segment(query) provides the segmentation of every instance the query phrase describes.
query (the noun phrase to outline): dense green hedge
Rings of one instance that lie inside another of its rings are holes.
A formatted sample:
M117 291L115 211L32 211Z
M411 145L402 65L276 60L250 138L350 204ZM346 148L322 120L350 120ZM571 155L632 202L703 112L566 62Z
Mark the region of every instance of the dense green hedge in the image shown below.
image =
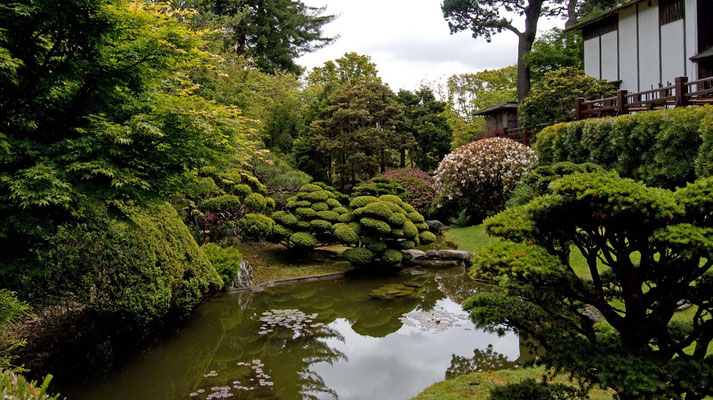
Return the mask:
M205 294L222 286L222 280L193 238L173 207L165 203L140 209L125 207L124 211L129 218L110 217L106 211L98 212L93 222L82 225L62 226L50 240L50 250L40 257L47 269L45 273L29 282L23 293L34 294L33 302L39 305L51 305L69 301L83 306L85 310L100 318L130 326L142 326L157 320L171 312L186 316Z
M646 185L670 188L680 187L700 177L713 175L713 110L713 106L680 108L672 110L654 111L616 117L593 119L557 124L543 129L537 136L534 146L541 164L546 165L561 161L580 163L591 162L617 171L620 175L643 181Z

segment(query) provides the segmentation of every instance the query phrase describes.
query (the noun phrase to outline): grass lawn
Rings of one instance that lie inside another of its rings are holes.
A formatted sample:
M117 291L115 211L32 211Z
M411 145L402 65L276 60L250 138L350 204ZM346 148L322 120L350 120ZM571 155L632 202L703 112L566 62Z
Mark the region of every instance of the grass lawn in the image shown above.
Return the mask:
M345 249L340 246L332 246L310 254L299 257L294 251L277 244L266 242L251 243L247 242L236 245L245 260L253 266L253 284L256 285L275 280L318 275L348 271L351 267L349 263L338 258L339 254Z
M524 368L522 369L512 369L497 371L476 372L440 382L428 387L424 391L414 398L414 400L450 400L473 399L486 399L491 391L495 386L518 382L527 378L532 378L539 381L543 374L544 368ZM614 398L611 393L603 390L593 390L590 394L590 400L610 400ZM567 384L569 380L564 376L559 376L552 382Z

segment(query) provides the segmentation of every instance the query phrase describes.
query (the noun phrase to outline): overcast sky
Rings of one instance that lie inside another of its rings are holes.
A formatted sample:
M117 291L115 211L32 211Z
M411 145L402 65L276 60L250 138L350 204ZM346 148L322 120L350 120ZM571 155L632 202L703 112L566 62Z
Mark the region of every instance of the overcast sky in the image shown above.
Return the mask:
M482 39L473 39L468 31L451 35L440 8L441 0L302 0L310 6L327 6L327 12L339 17L325 28L326 34L332 36L339 35L339 39L329 46L300 58L298 62L305 67L310 68L321 65L326 61L338 58L348 51L369 55L377 65L380 75L393 90L417 88L422 81L432 82L457 73L476 72L515 64L517 60L517 37L508 30L494 36L491 44ZM565 24L563 20L541 21L540 31Z

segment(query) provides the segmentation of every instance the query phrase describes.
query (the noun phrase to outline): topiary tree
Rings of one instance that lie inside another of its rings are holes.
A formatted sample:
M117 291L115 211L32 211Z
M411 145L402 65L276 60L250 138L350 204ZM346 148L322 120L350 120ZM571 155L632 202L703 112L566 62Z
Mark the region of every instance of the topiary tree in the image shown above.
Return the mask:
M343 255L346 260L357 266L362 266L375 264L382 265L394 265L400 263L403 257L401 250L412 248L420 244L427 244L436 240L435 235L429 231L422 215L416 211L413 207L394 195L383 195L378 197L372 196L357 196L351 200L350 205L355 211L340 216L340 223L334 225L334 234L339 241L346 245L355 247L345 251Z
M438 190L438 207L446 206L455 211L465 208L472 219L479 219L491 212L502 210L509 193L527 170L535 165L537 158L532 150L526 146L507 138L487 138L466 144L456 149L442 160L436 172L435 179Z
M352 194L354 196L370 196L393 195L401 197L405 192L405 188L398 183L386 178L375 178L368 182L355 187Z
M287 247L308 250L320 246L336 242L332 227L339 221L340 216L350 213L339 200L344 201L347 197L330 186L320 183L303 185L295 196L288 199L285 209L274 213L273 217L276 222L273 231L272 240L282 243Z
M435 180L429 174L421 170L415 169L404 168L385 172L381 177L388 179L404 188L405 192L399 196L406 202L414 207L420 214L426 214L431 206L436 196Z
M209 232L211 240L216 240L229 236L252 240L265 238L271 234L274 223L269 217L275 207L275 201L268 196L267 188L256 178L246 171L235 171L220 173L213 167L206 167L201 172L202 184L198 187L206 190L197 192L200 197L189 202L188 206L184 208L185 219L201 230L201 237L206 241Z
M529 94L521 103L519 107L520 114L519 119L521 124L531 127L552 122L559 122L572 121L574 117L574 106L576 97L583 97L590 100L613 96L615 92L614 87L605 81L588 76L580 69L573 67L566 67L545 73L543 78L535 82Z
M478 324L492 330L513 329L536 340L547 351L537 362L570 374L587 388L595 384L610 388L621 399L700 399L713 394L713 360L709 352L713 335L713 177L698 181L674 192L650 187L630 179L622 179L614 172L595 172L567 175L549 184L550 193L536 198L526 205L511 208L484 222L488 233L507 239L475 253L471 272L475 277L497 281L503 291L476 294L463 305ZM680 305L691 304L689 312L677 313ZM574 257L569 253L573 245L583 257ZM595 322L597 313L603 321Z

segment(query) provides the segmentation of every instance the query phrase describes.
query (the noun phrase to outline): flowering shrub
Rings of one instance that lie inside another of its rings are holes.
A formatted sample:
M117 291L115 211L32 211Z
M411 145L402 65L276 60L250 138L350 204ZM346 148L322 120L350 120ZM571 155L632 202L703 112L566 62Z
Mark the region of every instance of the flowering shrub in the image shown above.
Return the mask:
M439 197L439 206L456 204L466 207L471 217L481 217L492 211L502 210L508 194L526 171L536 163L537 158L533 150L526 146L506 138L487 138L463 145L446 156L441 162L436 172L435 179Z
M381 177L389 179L397 183L403 187L406 192L399 196L405 201L413 206L419 213L423 214L427 213L436 196L435 180L430 175L422 170L404 168L385 172Z

